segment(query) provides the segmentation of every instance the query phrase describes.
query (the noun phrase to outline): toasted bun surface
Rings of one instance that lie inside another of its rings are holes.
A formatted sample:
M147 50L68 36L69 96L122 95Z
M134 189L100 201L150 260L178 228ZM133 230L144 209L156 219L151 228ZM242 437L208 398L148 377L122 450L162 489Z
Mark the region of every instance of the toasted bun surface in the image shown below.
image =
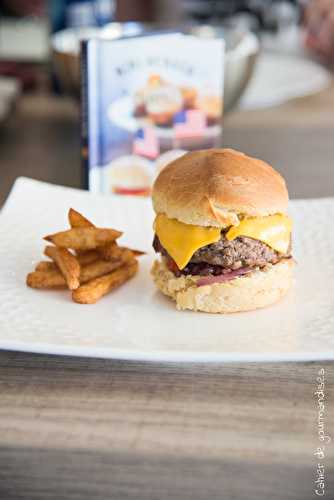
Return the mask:
M212 149L190 152L175 160L162 170L154 183L152 197L155 211L189 224L220 227L238 224L238 215L257 216L264 216L287 212L288 194L284 179L267 163L231 149Z
M155 261L151 271L157 287L166 295L172 298L176 303L177 309L182 310L186 309L214 313L229 313L253 310L273 304L282 298L291 286L292 281L293 259L279 261L276 265L268 265L264 269L254 271L246 275L224 283L219 283L197 287L196 282L200 276L182 276L178 278L166 268L164 261Z

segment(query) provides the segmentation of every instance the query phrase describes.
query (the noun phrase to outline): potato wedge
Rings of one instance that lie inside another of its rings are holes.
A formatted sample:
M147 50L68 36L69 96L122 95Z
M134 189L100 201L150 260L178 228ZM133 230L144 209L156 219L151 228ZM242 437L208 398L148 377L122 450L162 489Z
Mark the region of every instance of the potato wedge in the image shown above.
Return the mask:
M88 282L72 292L72 299L76 302L82 304L91 304L96 303L99 299L124 283L136 274L138 267L138 263L134 258L131 262L108 274Z
M54 288L60 286L65 288L66 281L56 265L52 262L43 261L37 265L34 273L30 273L29 284L32 288ZM123 265L127 260L122 260L106 261L99 259L101 260L96 260L86 266L81 267L80 280L80 284L84 284L91 280L109 273Z
M91 280L109 273L122 266L125 262L120 259L119 260L111 261L98 260L86 266L82 267L80 278L80 283L82 284L86 283Z
M75 210L71 208L68 213L68 217L69 223L72 228L85 227L95 227L95 225L81 214ZM94 252L94 250L77 250L75 254L79 257L83 256L83 262L79 262L83 265L89 264L95 260L100 256L98 254L95 259L90 257L90 252ZM87 258L86 256L87 253Z
M111 261L105 261L101 259L95 261L81 268L80 283L83 284L91 280L109 273L114 270L129 262L133 260L133 255L130 251L126 250L120 254L119 258Z
M144 255L144 252L127 248L128 247L121 247L119 246L114 242L111 243L106 245L98 249L101 255L104 260L112 260L120 258L120 257L125 250L131 252L133 257Z
M108 261L109 260L119 259L121 256L122 252L120 248L115 241L100 247L98 250L100 254L103 259Z
M116 230L90 227L74 228L69 230L53 234L45 237L44 239L59 247L66 248L70 248L76 250L91 250L115 240L123 234Z
M90 264L96 261L101 258L100 253L96 250L87 250L89 251L79 252L81 253L76 253L76 257L82 267Z
M95 227L93 223L86 218L81 214L75 210L71 208L70 209L68 213L68 217L69 223L72 228L89 227Z
M72 292L72 297L75 302L88 304L93 303L112 290L120 286L137 273L138 263L135 257L145 254L140 251L118 246L116 241L123 233L114 229L98 228L89 220L80 213L71 208L68 213L68 218L71 229L46 236L45 240L54 244L46 246L44 252L53 261L41 261L37 264L34 272L28 274L26 282L29 287L40 289L69 288Z
M122 251L121 255L121 259L126 265L126 263L130 263L134 260L136 260L132 251L132 250L129 249L124 247L120 247Z
M35 270L36 271L47 271L45 272L52 271L59 271L59 269L57 265L53 262L49 261L41 261L36 265Z
M76 259L77 259L81 267L83 267L92 263L100 259L101 259L101 257L98 251L94 250L90 250L78 255L76 255ZM59 271L59 269L55 262L45 261L41 261L35 266L35 271Z
M28 274L26 279L26 283L29 287L37 289L42 289L67 288L65 279L60 272L56 271L35 271Z
M69 252L66 248L60 248L51 246L47 246L44 251L45 255L49 257L56 263L65 279L69 289L74 290L80 286L80 281L79 281L81 269L78 261L74 255Z
M133 249L129 249L133 254L135 257L139 257L147 254L146 253L146 252L141 251L139 250ZM125 246L124 248L126 248Z

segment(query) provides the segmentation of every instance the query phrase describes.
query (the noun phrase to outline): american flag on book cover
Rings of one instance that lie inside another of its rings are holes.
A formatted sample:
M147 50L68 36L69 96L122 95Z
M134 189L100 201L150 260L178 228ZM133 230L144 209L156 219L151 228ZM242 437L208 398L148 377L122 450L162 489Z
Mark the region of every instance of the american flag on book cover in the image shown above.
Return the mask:
M159 142L153 127L149 127L145 128L141 128L137 130L133 144L133 154L137 154L151 159L155 159L159 154L160 151Z
M186 110L180 112L175 115L174 120L174 131L175 137L180 139L185 138L199 137L203 136L206 128L206 118L203 112L199 110Z

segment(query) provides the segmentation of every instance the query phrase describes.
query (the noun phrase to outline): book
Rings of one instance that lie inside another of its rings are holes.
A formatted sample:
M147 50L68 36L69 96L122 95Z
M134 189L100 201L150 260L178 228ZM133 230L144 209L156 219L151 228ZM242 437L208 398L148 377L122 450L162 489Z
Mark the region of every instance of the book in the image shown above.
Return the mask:
M81 55L82 88L81 97L81 116L82 156L85 186L93 192L116 194L149 195L155 176L166 164L190 150L219 146L222 132L224 68L224 42L220 39L204 39L180 33L156 33L143 36L123 38L113 40L94 38L82 42Z

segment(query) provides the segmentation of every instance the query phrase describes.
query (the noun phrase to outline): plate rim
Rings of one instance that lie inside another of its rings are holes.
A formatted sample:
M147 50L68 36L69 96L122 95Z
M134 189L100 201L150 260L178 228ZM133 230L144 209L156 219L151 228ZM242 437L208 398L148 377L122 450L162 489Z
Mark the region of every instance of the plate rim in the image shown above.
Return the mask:
M61 345L40 342L28 343L15 341L0 341L0 350L4 350L29 353L89 358L139 362L166 362L171 363L175 362L188 363L269 363L296 362L310 362L334 360L334 351L293 353L279 353L275 354L271 353L241 353L237 352L229 353L215 353L203 351L202 352L188 351L184 353L168 351L159 351L157 355L146 351L134 351L119 349L83 347L78 347L70 345Z

